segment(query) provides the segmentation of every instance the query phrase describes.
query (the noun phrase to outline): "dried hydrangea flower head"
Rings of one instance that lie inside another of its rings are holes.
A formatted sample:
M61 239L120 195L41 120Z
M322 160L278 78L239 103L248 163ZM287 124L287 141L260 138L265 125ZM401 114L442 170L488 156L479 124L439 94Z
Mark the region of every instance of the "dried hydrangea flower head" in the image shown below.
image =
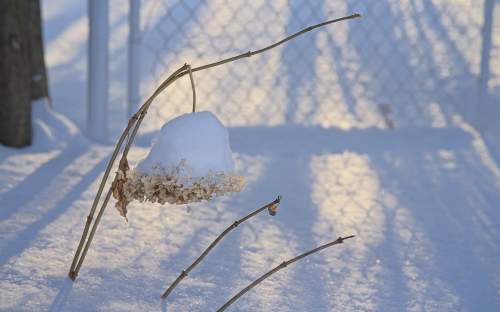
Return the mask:
M182 115L166 123L161 129L148 155L138 163L137 167L130 171L124 170L120 174L120 182L119 192L114 192L114 197L118 199L117 207L122 216L126 216L126 205L133 200L177 204L183 204L205 200L228 193L240 191L244 184L244 178L234 173L234 164L229 143L229 136L227 130L217 118L211 112L196 112Z

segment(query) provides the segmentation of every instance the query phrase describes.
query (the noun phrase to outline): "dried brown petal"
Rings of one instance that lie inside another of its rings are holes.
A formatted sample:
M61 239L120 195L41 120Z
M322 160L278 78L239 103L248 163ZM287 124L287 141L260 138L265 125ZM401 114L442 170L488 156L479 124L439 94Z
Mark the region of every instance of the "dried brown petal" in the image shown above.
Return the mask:
M123 188L127 203L135 199L141 201L158 202L162 204L166 202L173 204L183 204L205 200L210 200L215 196L219 196L227 193L240 191L244 184L244 178L240 176L221 174L209 174L208 176L196 178L179 177L177 174L182 171L178 168L164 174L146 174L132 170L127 176ZM186 164L180 163L179 166L183 166Z

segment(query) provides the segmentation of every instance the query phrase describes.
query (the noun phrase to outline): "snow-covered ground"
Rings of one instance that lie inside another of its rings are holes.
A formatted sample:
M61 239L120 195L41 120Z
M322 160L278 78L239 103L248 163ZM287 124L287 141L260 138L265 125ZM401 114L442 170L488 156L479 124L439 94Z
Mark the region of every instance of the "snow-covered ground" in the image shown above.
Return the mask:
M114 147L89 142L82 133L85 117L84 98L86 17L84 1L43 1L48 62L55 110L68 116L48 110L44 103L34 103L34 146L18 150L0 147L0 311L214 311L243 286L285 259L343 235L357 235L353 240L323 251L284 269L241 298L229 311L500 311L500 150L486 143L480 134L454 109L454 103L441 103L427 93L422 93L420 112L389 115L397 129L388 129L380 110L369 105L385 100L397 100L402 94L387 98L380 83L370 76L369 56L343 46L324 56L333 64L319 62L312 89L285 90L277 88L270 99L266 98L267 83L239 86L249 92L241 94L233 84L235 104L227 107L220 92L206 99L206 105L228 126L238 174L245 175L248 184L241 193L207 202L183 206L130 203L127 224L110 204L76 282L69 281L67 273L100 178ZM126 1L112 0L111 21L115 34L112 38L111 124L114 135L124 126L123 91L123 62L126 34ZM161 293L227 225L245 214L273 200L279 193L284 198L275 218L262 214L234 230L179 286L166 302L159 299ZM174 112L189 111L190 103L157 114L147 122L148 131L141 133L129 156L132 166L147 153L153 131ZM279 58L294 52L277 50L250 64L257 68L266 67L271 74L278 73ZM439 64L461 60L456 68L469 68L466 64L478 64L459 46L449 59L437 59ZM446 29L434 34L431 27L421 26L438 56L445 57L434 44ZM363 61L366 70L358 76L338 75ZM445 1L411 1L418 13L422 3L440 8ZM349 42L342 34L350 29L340 25L334 41ZM309 82L300 77L286 85L291 89ZM276 38L300 26L274 29ZM191 101L175 90L173 102ZM339 96L332 99L323 96L330 86ZM409 119L423 120L423 126L406 126ZM319 45L329 41L324 32L315 39ZM197 74L198 84L212 86ZM310 42L306 39L297 45L302 48ZM394 9L394 1L387 0L388 7ZM198 101L204 100L202 87ZM259 36L258 43L269 43ZM278 9L285 4L276 0Z
M477 132L458 119L454 129L410 129L394 131L377 129L343 130L314 127L237 127L229 129L239 171L247 177L248 186L242 193L210 202L181 206L132 203L129 207L129 223L125 223L113 206L108 210L78 279L74 284L67 277L67 272L99 179L113 147L90 143L77 132L65 118L46 111L37 104L35 146L21 150L0 148L0 214L0 311L154 311L212 311L250 281L285 259L341 235L356 234L356 238L289 267L268 280L235 304L233 311L496 311L500 305L500 169ZM240 216L275 198L278 193L285 197L276 217L259 216L231 233L180 286L166 303L158 298L161 292L209 243L216 235ZM140 159L147 149L139 147L133 149L132 159Z

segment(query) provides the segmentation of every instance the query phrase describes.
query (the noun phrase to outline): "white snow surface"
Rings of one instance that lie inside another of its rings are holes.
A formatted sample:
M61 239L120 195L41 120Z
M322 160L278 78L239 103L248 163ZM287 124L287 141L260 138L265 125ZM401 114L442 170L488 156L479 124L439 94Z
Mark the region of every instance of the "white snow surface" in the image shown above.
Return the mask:
M65 118L35 105L35 141L33 146L20 150L0 147L0 311L213 311L248 283L284 260L342 235L357 235L353 239L287 267L238 300L229 311L497 311L500 304L500 210L500 168L479 133L458 118L454 128L423 128L391 130L375 129L345 130L295 126L273 127L238 127L229 129L236 162L236 172L247 177L248 187L237 195L191 205L187 208L133 202L127 224L111 206L105 213L78 278L72 283L66 276L101 176L112 151L112 146L89 143L79 135ZM284 196L276 217L263 214L237 226L179 286L166 302L158 297L168 284L199 255L221 231L240 217L274 199L278 193ZM131 151L130 160L139 158L147 149L135 146Z
M234 6L247 8L249 1L162 1L150 0L143 21L157 28L156 21L168 22L162 30L177 31L168 25L171 16L203 2L167 48L156 41L158 49L193 47L212 53L205 59L196 59L196 54L166 62L171 69L187 60L197 65L270 43L266 34L252 40L252 35L267 33L261 17L270 19L275 39L321 18L359 11L365 16L361 22L340 24L269 52L265 55L238 62L249 62L254 75L266 74L265 83L257 84L247 78L253 73L241 65L210 70L233 81L235 72L244 86L214 84L204 72L195 74L200 97L228 127L236 172L247 177L247 186L242 193L184 207L132 202L127 224L109 203L76 283L68 280L67 273L106 164L114 146L88 142L67 118L48 109L45 104L34 105L34 146L14 150L0 145L0 311L215 311L238 290L284 260L344 234L357 237L288 266L239 299L228 311L318 312L345 311L500 311L500 144L489 146L476 130L444 107L457 103L439 101L426 94L417 97L417 107L395 100L394 89L385 85L372 50L362 48L371 28L375 44L404 51L392 67L412 69L399 81L423 81L438 65L449 64L451 68L467 69L466 81L475 81L473 54L468 49L480 49L480 44L455 45L471 22L441 8L452 1L437 0L421 1L401 1L331 1L316 5L315 16L285 1L255 1L250 3L265 13L277 7L283 14L254 14L248 10L234 10ZM46 54L54 106L83 128L85 120L86 1L44 0L43 5ZM127 47L127 7L122 1L110 0L111 55L110 86L111 133L117 134L125 126L125 58ZM239 218L280 195L284 196L276 217L260 214L234 229L178 287L165 302L158 296L225 228ZM165 92L169 105L157 105L160 114L149 113L161 122L145 120L144 126L157 131L165 120L186 111L184 97L191 96L187 79L186 91L176 87ZM221 50L210 50L211 45L191 44L192 21L201 16L210 23L201 23L207 32L227 36L221 29L239 29L246 34L217 42ZM407 109L407 116L427 127L398 127L408 121L394 114L395 130L384 129L374 104L385 103ZM133 166L148 152L152 135L141 133L128 158ZM293 44L309 51L301 56L307 67L294 68ZM443 79L456 86L451 90L460 98L462 86L446 73ZM412 54L414 43L423 42L424 55ZM235 23L228 11L236 12L249 23ZM160 5L166 5L172 15L156 14ZM378 12L362 10L372 3L381 4ZM288 88L277 88L272 81L289 81ZM375 28L369 13L386 26ZM203 97L203 86L218 90ZM464 97L467 107L475 108L477 104ZM356 39L350 35L358 29L364 35ZM494 40L499 47L500 32L494 32ZM500 66L492 66L495 76L499 78ZM306 92L304 85L315 87L313 92ZM174 98L184 105L170 105ZM420 90L419 84L403 84ZM336 97L324 96L329 89ZM230 94L234 101L223 101Z
M205 111L192 113L184 114L173 119L164 124L156 137L149 153L136 167L139 172L151 174L158 174L166 171L169 172L178 167L181 162L185 162L184 167L189 168L189 177L202 177L210 174L227 173L231 173L234 169L234 164L227 130L213 113Z

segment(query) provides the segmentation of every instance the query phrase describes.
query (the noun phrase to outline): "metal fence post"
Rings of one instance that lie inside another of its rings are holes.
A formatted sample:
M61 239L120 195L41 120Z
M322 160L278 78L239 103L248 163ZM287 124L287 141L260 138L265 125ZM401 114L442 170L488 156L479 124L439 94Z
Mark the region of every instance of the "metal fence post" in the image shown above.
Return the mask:
M127 106L128 116L131 116L137 110L140 100L140 70L139 66L140 50L140 7L141 3L140 0L130 0L129 24L128 54L128 65L127 98Z
M109 35L108 14L108 0L88 0L89 32L88 57L87 86L87 130L89 137L97 141L104 142L107 140L108 130L107 122L108 102L108 39Z
M481 130L486 130L487 124L487 120L484 119L487 116L489 109L488 83L490 78L490 53L492 45L492 35L493 13L495 0L485 0L484 5L484 10L483 14L484 18L484 23L482 29L482 39L481 56L480 71L478 91L477 118L477 128Z

